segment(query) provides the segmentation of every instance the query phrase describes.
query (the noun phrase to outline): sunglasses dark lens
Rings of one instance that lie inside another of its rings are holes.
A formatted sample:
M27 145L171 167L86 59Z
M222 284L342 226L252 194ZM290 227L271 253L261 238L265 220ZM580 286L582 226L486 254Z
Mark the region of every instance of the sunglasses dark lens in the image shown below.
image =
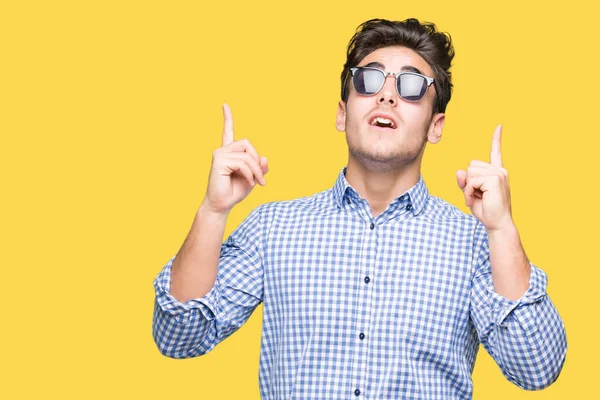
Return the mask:
M398 77L397 83L398 87L398 91L401 97L406 100L411 101L417 101L421 99L424 95L426 91L427 87L427 83L425 79L421 76L408 73L410 74L403 74Z
M359 69L354 73L353 82L355 90L359 93L365 95L372 95L378 92L382 85L384 79L384 75L380 71L367 69Z

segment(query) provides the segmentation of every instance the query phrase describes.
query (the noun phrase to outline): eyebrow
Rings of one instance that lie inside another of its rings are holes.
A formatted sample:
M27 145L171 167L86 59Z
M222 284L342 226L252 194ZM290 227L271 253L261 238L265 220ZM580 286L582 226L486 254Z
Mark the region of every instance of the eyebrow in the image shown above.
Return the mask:
M401 68L401 72L414 72L419 74L424 75L419 69L413 66L407 65L406 65ZM385 71L385 67L382 63L378 62L371 62L363 66L366 67L373 67L381 69Z

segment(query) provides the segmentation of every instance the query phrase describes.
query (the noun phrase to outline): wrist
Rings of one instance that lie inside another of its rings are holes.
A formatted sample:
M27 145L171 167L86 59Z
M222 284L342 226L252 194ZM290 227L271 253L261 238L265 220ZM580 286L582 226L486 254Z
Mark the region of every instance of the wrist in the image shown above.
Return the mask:
M494 228L486 229L488 237L505 237L518 236L518 231L514 222L511 217L503 223L496 225Z
M212 208L205 198L201 204L196 214L202 218L218 221L224 219L226 220L228 216L231 209L225 210L216 210Z

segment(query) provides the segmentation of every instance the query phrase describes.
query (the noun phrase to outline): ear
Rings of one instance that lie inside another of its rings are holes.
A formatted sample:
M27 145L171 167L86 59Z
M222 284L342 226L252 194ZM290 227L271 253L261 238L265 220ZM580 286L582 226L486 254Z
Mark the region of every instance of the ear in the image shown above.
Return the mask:
M441 140L443 127L445 120L445 113L438 113L433 116L429 126L428 135L428 141L433 144L437 143Z
M340 100L338 104L337 114L336 121L336 129L341 132L345 132L346 118L346 111L345 109L346 105L344 101Z

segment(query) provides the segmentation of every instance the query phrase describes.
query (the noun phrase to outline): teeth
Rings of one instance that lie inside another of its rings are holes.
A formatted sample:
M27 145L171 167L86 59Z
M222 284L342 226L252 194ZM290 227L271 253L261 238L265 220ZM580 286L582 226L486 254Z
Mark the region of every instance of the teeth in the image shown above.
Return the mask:
M395 127L393 121L390 119L382 117L377 117L372 120L371 125L381 124L384 125L388 125L392 127L393 128Z

